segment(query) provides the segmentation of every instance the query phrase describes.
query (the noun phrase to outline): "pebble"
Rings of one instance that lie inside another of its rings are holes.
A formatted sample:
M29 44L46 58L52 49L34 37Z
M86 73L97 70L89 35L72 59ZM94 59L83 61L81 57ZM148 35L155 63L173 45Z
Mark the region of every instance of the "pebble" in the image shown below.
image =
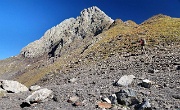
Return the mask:
M78 99L79 101L79 97L76 96L72 96L71 98L70 96L70 100L69 98L67 102L70 103L75 103Z

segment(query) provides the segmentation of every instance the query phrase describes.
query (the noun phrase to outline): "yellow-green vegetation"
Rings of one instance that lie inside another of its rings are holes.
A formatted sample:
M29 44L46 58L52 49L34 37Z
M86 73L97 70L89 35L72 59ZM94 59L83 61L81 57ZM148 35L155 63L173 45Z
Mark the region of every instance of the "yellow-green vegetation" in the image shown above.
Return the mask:
M48 62L44 61L45 62L37 62L32 65L25 70L22 74L15 78L15 79L24 84L27 86L29 86L35 83L39 80L45 75L49 73L59 73L60 70L64 73L71 70L71 68L76 67L83 65L89 65L105 59L115 54L130 53L134 53L141 49L139 49L139 39L142 38L146 39L147 45L148 46L152 48L156 45L168 45L172 43L176 43L179 44L180 42L180 18L173 18L166 16L162 15L158 15L151 18L139 25L138 25L132 21L128 21L124 23L120 20L116 20L116 23L115 23L107 30L93 38L92 39L93 44L89 46L86 50L82 51L87 44L92 41L88 38L85 38L82 42L78 42L82 45L78 47L73 49L66 52L60 57L57 60L57 61L52 64L46 64ZM44 66L38 66L41 65L43 64L41 63L45 63L45 64ZM77 42L73 42L73 43L77 43ZM81 61L78 60L81 59Z
M150 19L150 22L147 22L147 21L143 23L140 26L137 30L142 31L139 33L143 33L144 37L147 39L150 44L150 45L163 43L166 44L171 44L173 42L180 42L180 18L172 18L168 16L162 15L159 15L152 17L154 19Z
M18 58L19 57L13 57L3 60L0 61L0 75L6 73L16 72L20 70L22 69L20 68L24 68L24 64L23 60Z

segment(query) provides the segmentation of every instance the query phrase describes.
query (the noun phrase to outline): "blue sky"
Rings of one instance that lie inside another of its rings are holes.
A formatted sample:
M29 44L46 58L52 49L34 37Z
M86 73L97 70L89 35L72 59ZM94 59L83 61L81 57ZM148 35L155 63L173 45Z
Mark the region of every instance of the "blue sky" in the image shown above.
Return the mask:
M109 16L113 19L119 18L125 21L130 19L134 21L139 24L140 23L152 16L160 13L168 15L174 17L180 17L180 0L0 0L0 59L9 58L7 57L18 55L21 49L25 46L31 42L38 39L44 35L45 31L54 26L58 24L62 21L71 17L75 17L79 16L81 10L93 6L97 6Z

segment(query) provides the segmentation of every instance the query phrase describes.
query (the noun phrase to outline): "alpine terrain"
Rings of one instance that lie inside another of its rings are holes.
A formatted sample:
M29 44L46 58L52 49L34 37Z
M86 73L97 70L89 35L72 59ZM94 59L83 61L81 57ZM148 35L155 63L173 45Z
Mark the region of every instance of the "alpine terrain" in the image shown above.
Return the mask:
M0 110L180 110L180 18L174 18L162 14L156 15L146 20L140 24L136 24L135 22L130 20L126 21L119 19L113 20L96 6L95 6L82 10L77 18L70 18L63 21L59 24L46 31L44 35L39 39L29 44L21 50L19 55L0 61Z

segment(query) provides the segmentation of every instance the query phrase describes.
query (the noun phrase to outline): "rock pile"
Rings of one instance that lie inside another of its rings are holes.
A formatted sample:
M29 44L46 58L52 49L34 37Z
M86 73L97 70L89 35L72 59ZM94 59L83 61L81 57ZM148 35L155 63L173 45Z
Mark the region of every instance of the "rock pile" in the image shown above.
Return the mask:
M47 99L52 99L53 97L53 93L52 95L53 91L51 90L46 89L48 88L42 88L41 90L41 87L37 85L33 86L32 85L29 89L24 85L16 81L8 80L0 80L0 93L0 97L9 97L5 94L16 94L20 93L19 94L27 92L30 90L31 91L35 91L25 99L20 106L22 107L22 108L31 106L31 104L38 103L39 103L49 100ZM2 92L3 94L2 96L1 94Z

